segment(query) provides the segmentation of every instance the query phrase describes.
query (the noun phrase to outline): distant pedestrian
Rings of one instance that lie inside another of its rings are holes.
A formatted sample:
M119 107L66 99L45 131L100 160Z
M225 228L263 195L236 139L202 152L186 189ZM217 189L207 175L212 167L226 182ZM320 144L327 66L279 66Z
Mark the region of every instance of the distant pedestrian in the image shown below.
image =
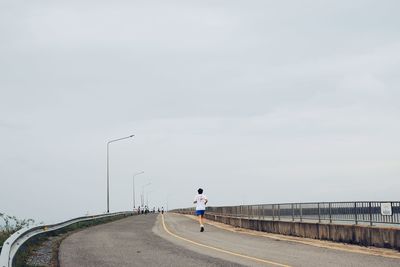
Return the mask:
M162 206L161 211L161 213L164 214L164 208Z
M194 201L193 203L196 204L196 214L198 217L200 225L200 232L203 232L204 230L204 224L203 219L204 221L204 216L206 208L206 205L208 201L207 197L203 193L203 189L201 188L198 189L198 194L195 196Z

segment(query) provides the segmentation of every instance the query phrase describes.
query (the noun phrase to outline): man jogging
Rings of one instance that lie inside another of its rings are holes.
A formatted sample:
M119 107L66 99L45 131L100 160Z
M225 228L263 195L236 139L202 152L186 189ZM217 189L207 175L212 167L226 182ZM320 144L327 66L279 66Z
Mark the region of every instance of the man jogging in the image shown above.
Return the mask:
M194 201L193 203L196 204L196 215L198 216L200 225L200 232L202 232L204 231L204 227L203 220L206 207L206 205L208 201L207 197L203 194L203 189L199 188L198 190L198 194L195 196Z

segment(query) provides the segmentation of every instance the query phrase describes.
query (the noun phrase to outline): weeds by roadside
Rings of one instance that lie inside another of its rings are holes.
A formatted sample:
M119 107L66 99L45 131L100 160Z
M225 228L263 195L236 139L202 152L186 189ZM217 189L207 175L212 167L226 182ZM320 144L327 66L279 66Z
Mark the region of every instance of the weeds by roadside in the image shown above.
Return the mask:
M6 239L21 228L29 226L34 224L35 221L32 219L19 219L14 216L11 216L6 214L0 213L0 247L1 247Z

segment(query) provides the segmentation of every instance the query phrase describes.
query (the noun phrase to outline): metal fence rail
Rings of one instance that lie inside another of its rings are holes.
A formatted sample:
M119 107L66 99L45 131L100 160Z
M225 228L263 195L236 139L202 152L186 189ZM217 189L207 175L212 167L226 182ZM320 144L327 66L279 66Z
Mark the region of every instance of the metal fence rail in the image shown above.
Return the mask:
M291 203L271 204L249 205L214 207L207 207L207 213L219 215L238 217L253 218L263 220L292 221L303 221L331 223L338 222L345 222L357 224L361 223L373 225L376 224L387 224L400 225L400 201L361 201L359 202L326 202L304 203ZM178 209L177 212L193 212L193 208L187 209Z
M125 215L132 215L132 212L118 212L116 213L112 213L100 215L80 217L63 222L55 224L50 225L46 225L34 226L23 228L16 232L7 239L3 244L0 256L0 267L11 267L13 264L13 260L20 247L27 241L31 238L38 235L49 232L62 229L71 225L79 222L95 220L110 217Z

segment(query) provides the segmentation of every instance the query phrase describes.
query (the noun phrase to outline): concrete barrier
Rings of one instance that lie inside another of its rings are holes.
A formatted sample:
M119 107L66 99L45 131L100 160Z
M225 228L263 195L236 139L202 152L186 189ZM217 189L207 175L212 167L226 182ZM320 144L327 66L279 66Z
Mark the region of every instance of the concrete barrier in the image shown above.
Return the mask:
M333 241L360 245L365 246L371 246L396 249L400 251L400 228L390 227L382 227L358 225L330 224L305 222L272 221L216 215L206 213L205 217L208 219L223 223L237 227L260 231L285 235Z

